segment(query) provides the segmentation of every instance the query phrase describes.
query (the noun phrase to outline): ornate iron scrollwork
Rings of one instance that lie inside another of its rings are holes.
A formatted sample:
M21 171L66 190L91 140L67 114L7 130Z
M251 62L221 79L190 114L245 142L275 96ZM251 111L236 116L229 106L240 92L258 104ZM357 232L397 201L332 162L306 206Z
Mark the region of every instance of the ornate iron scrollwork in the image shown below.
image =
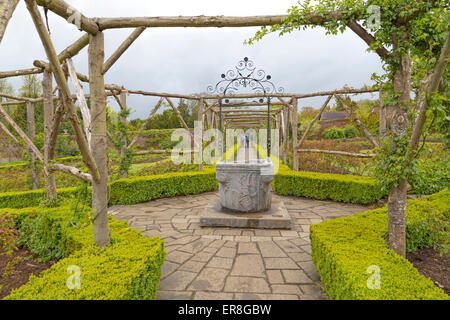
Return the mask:
M271 75L267 75L265 71L256 68L253 61L245 57L243 60L239 61L235 68L235 70L231 69L220 75L222 79L214 86L211 85L207 87L207 92L210 93L223 94L224 96L232 95L242 88L249 88L256 94L260 94L263 96L273 93L283 93L284 89L281 87L277 88L271 80Z
M221 75L221 80L214 86L211 85L207 87L207 92L211 94L216 94L223 95L223 98L218 98L219 106L219 129L222 133L222 99L225 103L229 103L229 98L233 98L233 94L243 88L249 88L256 95L260 95L259 102L263 103L265 98L267 102L267 149L268 159L270 159L271 145L271 138L270 131L271 127L270 122L271 94L285 92L282 87L276 87L271 80L271 75L267 75L265 71L260 69L257 70L253 61L245 57L243 60L239 61L234 70L230 69ZM221 150L223 149L221 140L220 145ZM223 152L222 154L222 161L223 159Z

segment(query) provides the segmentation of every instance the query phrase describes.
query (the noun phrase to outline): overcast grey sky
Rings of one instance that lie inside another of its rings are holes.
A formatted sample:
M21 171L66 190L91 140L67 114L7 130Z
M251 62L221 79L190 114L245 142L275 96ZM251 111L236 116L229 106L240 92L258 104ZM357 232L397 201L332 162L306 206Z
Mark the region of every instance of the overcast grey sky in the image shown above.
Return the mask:
M269 35L253 46L244 45L243 41L251 37L259 28L163 28L147 29L132 45L108 72L104 82L122 85L129 89L179 93L196 93L205 92L207 86L220 80L220 74L234 67L239 60L246 56L253 60L257 68L265 69L276 85L284 87L285 92L305 93L340 88L345 85L360 87L364 84L373 84L370 78L372 73L381 71L381 62L377 55L366 51L367 45L350 30L339 36L326 35L320 28L299 31L280 37L276 34ZM232 15L236 16L278 14L283 14L297 1L291 0L221 0L171 0L157 1L135 0L122 1L114 0L65 0L88 17L162 16L193 15ZM47 60L42 45L23 1L20 1L0 45L0 70L4 71L22 68L30 68L34 59ZM51 36L57 51L61 51L83 34L77 28L49 11L49 21ZM131 118L144 118L156 102L157 98L129 95L127 104L134 109ZM132 29L105 30L105 60L130 33ZM87 74L87 47L73 59L77 71ZM320 107L325 97L299 100L299 108L305 106ZM8 81L17 89L20 85L20 78L12 78ZM114 99L109 99L109 104L117 108ZM367 94L360 97L370 97L375 95ZM83 84L87 93L88 85Z

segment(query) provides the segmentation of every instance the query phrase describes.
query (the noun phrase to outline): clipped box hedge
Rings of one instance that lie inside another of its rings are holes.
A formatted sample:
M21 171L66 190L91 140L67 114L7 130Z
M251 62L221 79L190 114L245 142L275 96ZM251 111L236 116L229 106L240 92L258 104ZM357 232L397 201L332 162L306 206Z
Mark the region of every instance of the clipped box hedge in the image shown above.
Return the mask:
M120 179L111 183L111 196L109 202L110 205L123 204L134 204L144 202L163 197L170 197L184 195L196 194L216 190L218 186L215 176L215 170L210 169L199 172L167 173L168 174L140 177L136 177L125 179Z
M363 300L372 299L401 300L406 299L450 299L443 290L434 285L433 281L419 274L410 262L389 249L385 241L387 230L387 207L356 214L352 216L328 220L311 226L310 233L313 262L328 295L333 299L359 299ZM433 228L428 222L431 216L444 217L450 212L450 193L446 190L426 200L410 200L406 209L407 229L407 243L414 244L408 246L409 251L415 250L423 246L432 245L425 238L432 238ZM368 268L373 265L378 266L380 270L380 289L368 289L367 282L372 273L368 273ZM426 232L417 232L424 228ZM418 234L422 235L417 239Z
M169 197L183 195L196 194L209 191L217 190L218 184L215 178L215 171L211 169L205 169L204 171L198 172L167 173L165 174L114 180L110 185L111 190L109 205L126 204L132 204L149 201L161 197ZM45 196L45 189L38 190L15 192L0 193L0 208L24 208L36 206ZM57 189L59 196L66 197L73 197L79 189L75 187Z
M21 243L32 252L40 255L44 260L50 258L62 258L50 268L41 273L39 277L31 276L28 283L12 292L6 299L13 300L60 300L86 300L155 299L165 255L163 241L157 237L151 238L142 237L141 232L127 226L127 222L117 220L110 216L108 217L111 234L111 242L109 246L101 248L94 243L93 238L92 223L86 227L76 228L72 227L70 222L85 224L88 215L76 213L68 206L63 206L58 208L48 209L44 208L4 209L8 212L15 213L15 219L19 229ZM68 278L72 275L68 271L68 266L78 266L80 270L81 289L69 289L67 285ZM91 211L86 208L85 213Z
M273 188L276 193L287 196L298 196L321 200L332 200L341 202L363 204L372 204L380 199L385 195L374 178L350 175L330 174L292 170L279 159L272 155L269 157L274 164L275 176L274 174ZM265 148L255 144L258 156L262 158L267 157L267 152Z
M311 172L287 170L281 167L279 171L274 177L274 191L280 195L299 196L321 200L331 200L348 203L367 204L373 203L381 199L384 195L379 186L373 178L349 175L330 174Z
M163 242L156 238L148 239L143 238L139 239L126 240L101 248L94 246L78 251L68 257L61 260L45 271L41 273L39 277L31 276L28 283L13 292L4 300L142 300L155 299L161 273L161 268L164 258ZM67 282L69 277L68 266L79 266L81 289L68 289Z

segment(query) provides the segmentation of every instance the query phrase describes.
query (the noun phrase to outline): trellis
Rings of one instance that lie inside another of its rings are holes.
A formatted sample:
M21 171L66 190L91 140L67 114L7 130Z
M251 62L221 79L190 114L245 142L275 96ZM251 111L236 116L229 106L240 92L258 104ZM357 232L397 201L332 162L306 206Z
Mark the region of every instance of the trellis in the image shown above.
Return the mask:
M214 16L180 17L96 18L88 18L61 0L25 0L28 9L45 50L49 62L37 60L33 62L34 68L0 72L0 78L43 73L43 97L34 99L0 94L2 96L13 100L0 104L0 115L17 133L38 160L42 162L46 181L47 197L54 197L56 193L53 172L57 170L69 173L92 184L92 205L95 215L93 222L95 242L101 246L109 244L109 231L107 223L107 183L108 179L106 145L108 133L106 127L106 96L113 96L123 111L127 107L126 93L161 97L131 142L126 146L126 137L122 136L121 156L136 143L137 138L165 100L173 110L185 129L189 129L171 99L176 98L195 100L199 102L198 115L201 125L201 133L207 127L218 128L217 101L222 97L218 95L187 95L135 90L128 90L122 86L104 83L104 75L146 28L159 27L242 27L280 24L286 15L240 17ZM306 94L292 93L273 93L268 96L278 100L271 110L271 116L275 127L280 131L283 160L287 163L288 151L288 143L292 144L292 161L294 170L298 170L298 150L306 136L307 132L297 141L298 99L320 96L329 96L320 113L324 110L331 97L343 94L354 94L379 91L375 88L344 89ZM37 6L44 7L65 19L74 23L80 23L76 26L86 33L58 55L55 50ZM90 173L84 173L73 167L54 163L56 139L59 129L65 116L69 119L84 162ZM262 126L258 109L249 109L262 104L243 102L223 105L225 113L225 122L227 126L255 127ZM135 28L111 56L105 60L103 31L116 28ZM33 123L32 104L43 100L44 108L44 147L42 152L33 144ZM3 109L3 105L16 105L25 104L29 107L28 118L30 126L27 136ZM71 60L79 51L88 45L89 75L77 73ZM0 17L0 42L7 23L19 0L0 0L0 7L5 9L5 15ZM341 12L334 12L327 16L311 14L308 18L310 24L320 24L343 16ZM84 126L82 128L73 103L78 100L82 114ZM89 83L90 95L84 95L79 81ZM13 141L18 141L5 125L0 123L0 127ZM197 140L193 153L197 153L201 164L202 152ZM232 98L248 98L259 97L254 94L239 94ZM71 95L67 80L69 76L75 89L75 95ZM51 88L52 75L55 79L58 86ZM87 107L86 97L90 99L90 111ZM292 128L292 141L288 139L290 132L289 127ZM121 117L120 121L126 124L126 117ZM54 109L54 100L58 102ZM58 90L58 96L54 95Z

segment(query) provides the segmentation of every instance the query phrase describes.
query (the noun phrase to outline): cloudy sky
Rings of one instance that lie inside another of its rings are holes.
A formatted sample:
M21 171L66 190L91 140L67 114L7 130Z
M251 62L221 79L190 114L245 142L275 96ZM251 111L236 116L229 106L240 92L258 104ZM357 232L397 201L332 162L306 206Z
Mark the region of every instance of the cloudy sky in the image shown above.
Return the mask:
M234 67L238 61L247 56L255 62L256 67L267 71L276 85L284 87L285 92L305 93L340 88L345 85L358 88L365 84L372 84L370 78L372 73L381 71L381 63L376 54L367 52L365 43L349 30L338 36L327 35L319 28L293 32L282 37L272 34L252 46L242 44L245 40L250 38L259 28L163 28L147 29L133 44L106 74L104 82L122 85L129 89L189 94L205 92L207 86L220 80L220 74ZM297 1L293 0L221 0L166 0L162 1L130 0L125 1L111 0L65 0L88 17L164 16L191 15L231 15L235 16L283 14ZM42 45L23 1L20 1L0 45L0 71L32 67L34 59L47 60ZM58 53L83 34L59 16L49 12L49 23L53 42ZM127 102L134 110L131 118L144 118L156 102L157 98L129 95ZM105 30L105 59L109 56L130 33L132 29ZM87 47L73 59L77 71L87 75ZM325 97L299 100L299 107L305 106L320 107ZM20 78L10 78L9 82L17 89L20 85ZM117 108L114 99L108 99L111 106ZM88 93L88 86L84 83L84 89ZM372 97L369 93L360 97Z

